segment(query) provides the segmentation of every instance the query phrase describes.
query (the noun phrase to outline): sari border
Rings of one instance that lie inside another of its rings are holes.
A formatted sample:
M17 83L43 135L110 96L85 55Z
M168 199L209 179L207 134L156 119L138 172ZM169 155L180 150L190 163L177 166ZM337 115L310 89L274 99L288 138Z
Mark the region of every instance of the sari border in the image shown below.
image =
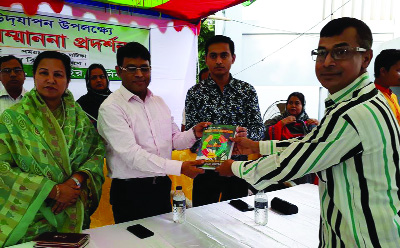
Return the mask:
M36 196L34 201L30 205L27 210L26 212L19 222L19 223L14 229L9 236L6 242L5 241L5 246L13 245L17 243L23 237L24 237L29 226L32 222L43 203L47 198L52 189L56 183L50 180L46 181L48 182L45 182L40 193Z

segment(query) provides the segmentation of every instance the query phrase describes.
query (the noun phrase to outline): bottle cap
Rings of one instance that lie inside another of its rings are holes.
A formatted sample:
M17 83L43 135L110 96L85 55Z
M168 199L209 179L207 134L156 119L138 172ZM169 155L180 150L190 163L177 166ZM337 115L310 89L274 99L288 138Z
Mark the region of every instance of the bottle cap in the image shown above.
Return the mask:
M182 190L182 186L176 186L176 190Z

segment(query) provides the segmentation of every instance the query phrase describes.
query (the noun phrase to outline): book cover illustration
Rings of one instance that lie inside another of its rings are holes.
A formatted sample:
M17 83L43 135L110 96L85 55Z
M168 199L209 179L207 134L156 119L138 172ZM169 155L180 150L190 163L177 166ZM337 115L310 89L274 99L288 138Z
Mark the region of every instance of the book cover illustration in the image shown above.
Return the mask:
M202 138L201 139L201 146L197 153L197 160L202 159L206 160L205 164L200 168L207 169L214 169L220 165L223 161L230 159L232 153L233 147L233 142L229 139L234 137L236 133L236 126L228 125L211 125L205 129L204 129Z

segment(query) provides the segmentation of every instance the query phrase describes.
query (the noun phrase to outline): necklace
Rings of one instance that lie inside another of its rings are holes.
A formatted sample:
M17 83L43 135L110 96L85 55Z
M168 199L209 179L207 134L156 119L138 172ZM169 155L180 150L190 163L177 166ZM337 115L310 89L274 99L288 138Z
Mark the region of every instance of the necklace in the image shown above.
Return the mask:
M61 129L63 129L65 122L66 116L64 104L62 99L61 98L62 105L63 117L63 121L61 127Z

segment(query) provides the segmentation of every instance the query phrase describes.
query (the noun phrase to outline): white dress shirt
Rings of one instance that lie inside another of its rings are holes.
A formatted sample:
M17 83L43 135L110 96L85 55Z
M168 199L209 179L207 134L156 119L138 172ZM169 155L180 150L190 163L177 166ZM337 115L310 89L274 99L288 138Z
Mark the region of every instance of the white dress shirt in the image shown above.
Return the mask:
M109 171L109 177L122 179L151 177L169 175L181 175L181 170L182 162L171 160L172 149L185 149L191 147L196 140L192 129L181 133L178 127L174 122L170 110L161 97L156 96L148 89L146 97L144 101L121 85L120 89L112 93L102 104L99 109L98 126L99 133L107 141L107 164Z
M22 89L21 95L16 98L17 99L12 98L1 83L0 84L0 115L1 115L3 111L9 108L13 105L20 101L24 95L27 91L23 88Z

